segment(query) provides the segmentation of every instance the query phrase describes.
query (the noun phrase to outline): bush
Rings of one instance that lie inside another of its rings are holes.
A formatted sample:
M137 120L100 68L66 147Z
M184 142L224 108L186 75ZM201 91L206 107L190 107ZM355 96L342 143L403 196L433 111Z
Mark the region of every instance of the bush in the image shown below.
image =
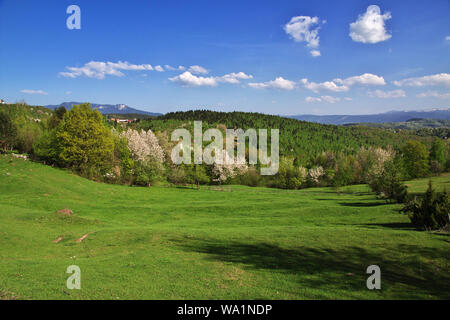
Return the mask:
M408 197L407 188L401 181L401 170L398 164L393 160L388 160L385 164L381 174L373 177L369 184L371 188L376 194L381 196L385 198L394 200L397 202L402 203L406 201Z
M443 228L449 224L450 208L450 199L449 194L445 191L439 194L434 191L430 180L428 188L422 199L418 199L416 197L407 203L401 211L408 215L413 225L420 230L435 230Z
M187 182L191 184L195 184L197 185L197 189L199 189L200 184L207 184L210 182L210 178L207 173L204 165L193 165L192 167L191 165L187 174Z
M149 186L154 183L161 180L164 170L164 168L162 164L156 161L151 161L145 162L139 161L135 161L134 166L134 170L135 184L142 186Z
M187 176L185 171L183 167L181 166L176 166L172 168L171 168L167 176L168 183L169 182L177 185L187 183Z
M299 189L306 181L307 172L305 168L301 167L296 167L294 164L292 159L288 158L281 158L277 175L274 176L272 180L271 186L284 189Z
M59 164L59 149L56 136L55 130L51 130L49 131L45 131L33 145L33 150L34 154L38 159L42 160L47 164Z
M263 186L264 184L263 178L258 170L254 166L250 166L247 171L241 175L238 176L237 183L240 184L250 186L252 187Z
M18 132L16 142L16 146L19 152L22 153L29 153L29 154L33 153L33 146L36 141L38 141L39 138L42 133L42 129L38 126L32 125L27 125L18 129Z

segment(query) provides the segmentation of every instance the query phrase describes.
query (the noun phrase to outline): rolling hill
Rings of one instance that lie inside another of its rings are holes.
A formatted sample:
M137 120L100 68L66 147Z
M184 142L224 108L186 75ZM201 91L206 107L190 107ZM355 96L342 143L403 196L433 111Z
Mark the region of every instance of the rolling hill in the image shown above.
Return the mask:
M440 109L434 109L418 111L392 111L378 114L360 115L300 115L288 116L294 119L325 124L331 124L338 125L358 123L374 123L397 122L405 122L411 119L417 118L424 119L429 119L450 120L450 108L444 108Z

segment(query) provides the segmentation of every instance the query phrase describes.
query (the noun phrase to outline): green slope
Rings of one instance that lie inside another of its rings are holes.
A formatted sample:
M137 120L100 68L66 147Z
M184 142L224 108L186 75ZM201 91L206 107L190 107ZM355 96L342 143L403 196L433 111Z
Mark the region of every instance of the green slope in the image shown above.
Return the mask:
M448 259L449 245L448 234L419 232L410 228L408 218L397 213L398 205L391 205L376 199L365 186L348 186L340 196L328 188L316 188L293 191L235 186L203 188L199 191L187 188L141 188L99 184L51 167L5 156L0 157L0 298L44 299L329 299L450 298ZM380 265L382 274L382 291L367 291L365 269L372 264ZM67 290L65 269L72 264L80 266L82 274L81 290ZM426 180L418 180L410 183L415 192L426 189ZM450 186L450 176L435 178L435 184ZM68 207L75 213L69 217L62 216L55 211ZM87 233L88 237L79 244L75 240ZM58 243L51 242L63 234L64 239Z

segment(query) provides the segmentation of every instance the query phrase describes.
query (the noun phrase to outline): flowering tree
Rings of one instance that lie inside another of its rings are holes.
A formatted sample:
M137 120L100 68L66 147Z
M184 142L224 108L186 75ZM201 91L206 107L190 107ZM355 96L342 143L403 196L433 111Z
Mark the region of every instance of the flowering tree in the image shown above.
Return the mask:
M120 136L125 137L128 141L128 147L130 150L134 159L142 162L155 161L159 163L163 162L165 157L164 152L160 145L159 146L158 140L151 130L138 132L138 131L129 128L126 132L122 132Z
M324 170L322 166L320 166L313 168L309 169L308 174L308 178L313 182L317 184L318 182L319 184L320 179L324 174Z
M226 181L231 178L235 177L237 174L241 174L245 173L248 169L248 165L245 163L245 159L234 158L228 154L227 150L223 150L223 155L222 159L223 159L222 163L214 163L212 172L216 177L215 181L222 183Z

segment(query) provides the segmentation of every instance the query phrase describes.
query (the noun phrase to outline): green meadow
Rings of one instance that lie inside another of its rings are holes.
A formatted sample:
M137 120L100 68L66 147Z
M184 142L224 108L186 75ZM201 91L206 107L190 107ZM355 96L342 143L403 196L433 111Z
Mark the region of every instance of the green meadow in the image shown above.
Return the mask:
M205 186L198 190L188 187L133 187L103 184L84 179L67 171L8 156L0 156L0 299L450 299L450 277L449 268L450 238L448 233L417 231L411 227L408 217L397 212L400 206L376 198L366 185L344 187L337 192L332 188L312 188L295 191L239 186ZM374 264L381 267L381 290L368 290L366 286L366 267ZM81 290L69 290L66 286L66 270L71 264L81 267ZM425 191L428 179L407 182L410 191L418 193ZM436 188L450 188L450 175L433 178ZM74 213L68 216L56 212L66 207ZM76 240L88 234L81 243ZM57 244L52 241L64 236Z

